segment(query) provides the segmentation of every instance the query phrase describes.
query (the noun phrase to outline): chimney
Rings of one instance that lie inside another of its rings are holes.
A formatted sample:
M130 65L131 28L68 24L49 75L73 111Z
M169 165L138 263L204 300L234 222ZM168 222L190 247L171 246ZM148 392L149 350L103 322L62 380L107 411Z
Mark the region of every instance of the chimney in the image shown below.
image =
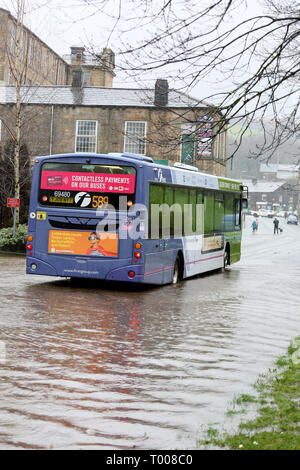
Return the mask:
M115 67L115 55L113 51L109 48L104 48L102 51L101 56L101 60L104 67L108 70L113 70Z
M159 107L163 107L167 105L168 103L168 81L163 79L157 79L155 85L155 91L154 102L155 106Z
M84 47L72 46L71 49L71 64L74 65L81 65L84 61L84 53L85 49Z

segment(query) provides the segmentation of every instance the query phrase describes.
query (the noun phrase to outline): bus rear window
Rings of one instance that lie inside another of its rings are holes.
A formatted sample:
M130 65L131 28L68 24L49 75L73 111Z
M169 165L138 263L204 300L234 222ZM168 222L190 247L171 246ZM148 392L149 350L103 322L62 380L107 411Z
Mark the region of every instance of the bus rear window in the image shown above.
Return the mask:
M39 203L44 206L50 206L86 209L91 209L104 208L108 205L112 205L117 210L119 209L120 199L120 195L127 199L128 205L134 204L135 198L136 168L128 166L72 163L47 162L43 164L41 169L39 195Z

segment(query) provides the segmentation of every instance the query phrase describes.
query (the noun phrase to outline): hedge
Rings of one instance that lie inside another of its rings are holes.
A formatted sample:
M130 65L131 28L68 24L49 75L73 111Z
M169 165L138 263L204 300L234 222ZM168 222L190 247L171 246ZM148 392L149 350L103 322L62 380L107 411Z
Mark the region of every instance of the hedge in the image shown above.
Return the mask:
M0 251L17 252L26 252L26 241L28 230L26 224L19 226L16 230L15 236L13 236L13 227L5 228L0 230Z

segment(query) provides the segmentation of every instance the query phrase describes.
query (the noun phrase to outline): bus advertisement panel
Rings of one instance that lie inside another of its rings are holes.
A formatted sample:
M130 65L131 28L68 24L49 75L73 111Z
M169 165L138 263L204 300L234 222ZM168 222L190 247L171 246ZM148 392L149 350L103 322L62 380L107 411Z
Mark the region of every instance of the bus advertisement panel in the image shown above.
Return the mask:
M73 255L84 255L95 256L116 257L118 254L118 234L114 233L100 232L94 232L63 230L51 230L50 228L49 232L48 253L55 253Z
M96 209L104 207L108 205L118 206L119 195L130 195L131 202L134 203L134 198L136 178L136 172L135 168L127 166L109 165L94 165L62 163L47 163L42 164L40 180L39 199L39 203L44 206L58 206L62 207Z

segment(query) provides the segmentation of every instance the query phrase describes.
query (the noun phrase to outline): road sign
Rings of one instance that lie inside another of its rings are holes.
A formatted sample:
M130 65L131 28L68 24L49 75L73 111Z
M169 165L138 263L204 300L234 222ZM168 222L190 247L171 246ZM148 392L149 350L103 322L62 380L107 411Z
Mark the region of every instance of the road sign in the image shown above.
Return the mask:
M12 207L14 208L19 207L20 203L20 199L18 198L8 198L7 201L7 207Z

